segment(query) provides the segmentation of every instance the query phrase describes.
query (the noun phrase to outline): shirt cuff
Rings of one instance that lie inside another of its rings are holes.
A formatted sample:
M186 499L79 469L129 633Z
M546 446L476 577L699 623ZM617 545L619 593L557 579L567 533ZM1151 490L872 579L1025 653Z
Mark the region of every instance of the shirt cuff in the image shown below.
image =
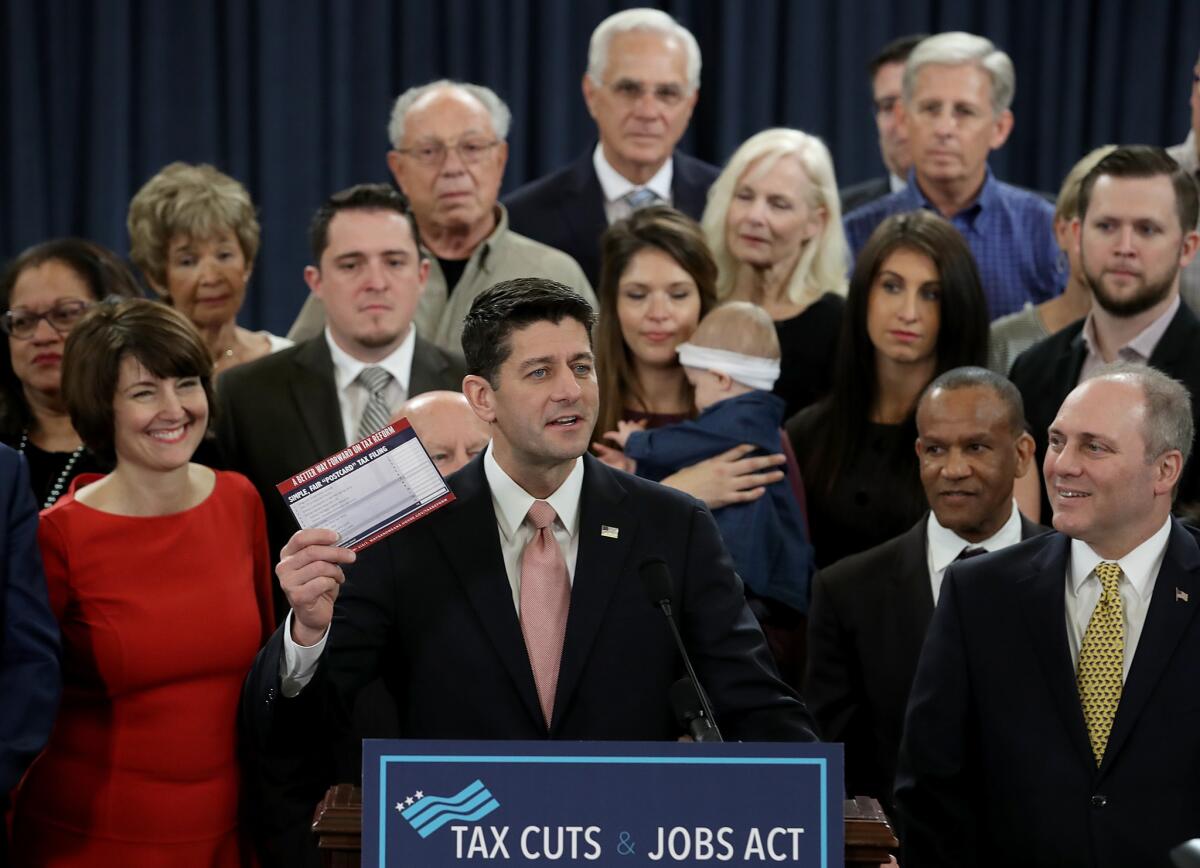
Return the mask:
M301 646L292 639L291 630L293 616L290 610L285 620L283 637L284 651L280 665L281 691L286 698L294 698L310 682L314 675L329 634L328 627L320 640L312 646Z

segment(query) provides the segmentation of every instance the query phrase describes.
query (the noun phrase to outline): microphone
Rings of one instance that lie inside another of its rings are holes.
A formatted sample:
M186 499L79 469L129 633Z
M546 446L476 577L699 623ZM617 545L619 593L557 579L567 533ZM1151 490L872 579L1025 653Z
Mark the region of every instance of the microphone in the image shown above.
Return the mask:
M690 678L686 676L676 681L671 687L668 694L677 723L689 732L695 742L718 742L723 740L711 717L706 715L696 686Z
M692 717L684 717L695 741L723 741L707 696L701 686L672 614L670 598L671 586L670 570L662 558L646 558L639 567L639 573L651 603L662 611L667 620L686 669L687 676L683 681L690 683L690 689L685 697L678 681L670 690L670 699L678 720L687 711ZM692 693L698 701L698 716L692 705ZM698 737L695 729L698 725L704 737Z

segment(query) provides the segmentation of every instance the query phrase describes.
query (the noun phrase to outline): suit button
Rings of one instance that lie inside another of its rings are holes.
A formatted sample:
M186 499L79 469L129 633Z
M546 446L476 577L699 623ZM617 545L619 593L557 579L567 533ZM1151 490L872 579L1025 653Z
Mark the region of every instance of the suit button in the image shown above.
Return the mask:
M1092 795L1090 802L1092 808L1104 808L1107 804L1107 798L1103 795Z
M268 688L267 695L265 701L268 705L274 701L276 693L274 687Z

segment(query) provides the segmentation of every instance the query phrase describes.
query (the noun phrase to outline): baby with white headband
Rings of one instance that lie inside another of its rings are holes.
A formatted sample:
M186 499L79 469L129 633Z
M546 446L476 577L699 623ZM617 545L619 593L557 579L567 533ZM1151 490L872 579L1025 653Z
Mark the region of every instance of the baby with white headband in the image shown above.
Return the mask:
M781 430L785 401L770 392L780 372L780 347L773 321L762 308L747 302L729 302L712 310L699 324L689 341L676 348L694 392L695 405L701 414L694 420L646 431L641 423L620 422L616 432L606 432L605 438L622 445L630 472L658 481L683 468L749 442L767 455L783 451ZM750 502L730 505L714 511L718 526L749 595L775 600L799 612L806 612L813 553L807 539L806 524L788 479L768 485L762 497Z

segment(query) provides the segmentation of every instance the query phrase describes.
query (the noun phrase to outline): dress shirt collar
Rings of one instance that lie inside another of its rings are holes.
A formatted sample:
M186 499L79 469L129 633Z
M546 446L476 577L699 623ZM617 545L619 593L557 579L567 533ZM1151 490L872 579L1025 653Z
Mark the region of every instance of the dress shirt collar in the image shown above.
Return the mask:
M325 337L333 363L335 383L339 393L354 382L364 368L374 366L381 367L389 372L407 397L415 348L416 325L411 323L407 335L398 347L385 358L377 362L369 363L358 360L338 346L331 334L329 327L325 328Z
M889 172L888 176L889 188L889 192L892 193L899 192L907 187L908 181L906 177L894 174Z
M645 185L638 185L631 182L610 165L603 153L602 145L597 143L593 156L593 163L605 200L610 205L620 200L629 193L643 187L652 190L663 203L671 204L672 200L671 194L673 175L673 157L669 158L654 176Z
M502 469L494 457L492 442L488 443L484 458L484 470L496 510L499 528L505 540L511 540L524 521L535 498L529 494ZM557 490L545 500L551 505L569 536L574 537L577 529L584 468L581 456L567 477Z
M995 179L989 167L985 167L985 175L983 184L976 198L952 217L968 220L974 228L980 218L985 218L994 210L999 210L999 193ZM912 199L914 206L940 213L932 201L927 197L918 184L915 169L910 169L907 188Z
M1145 329L1117 350L1117 354L1126 357L1132 354L1139 361L1148 361L1179 309L1181 302L1180 296L1176 294L1175 298L1161 316L1148 325ZM1081 334L1088 355L1102 361L1097 345L1095 332L1094 313L1089 310Z
M1116 562L1140 598L1144 601L1152 588L1164 558L1172 525L1171 517L1168 516L1162 527L1141 544ZM1072 538L1068 574L1069 592L1077 596L1082 585L1093 573L1097 565L1105 560L1086 543Z
M931 566L938 572L944 571L962 552L964 548L982 548L989 552L995 551L1018 543L1021 539L1021 525L1020 514L1014 500L1009 518L993 536L978 543L971 543L941 525L934 513L930 511L927 526L927 543Z

